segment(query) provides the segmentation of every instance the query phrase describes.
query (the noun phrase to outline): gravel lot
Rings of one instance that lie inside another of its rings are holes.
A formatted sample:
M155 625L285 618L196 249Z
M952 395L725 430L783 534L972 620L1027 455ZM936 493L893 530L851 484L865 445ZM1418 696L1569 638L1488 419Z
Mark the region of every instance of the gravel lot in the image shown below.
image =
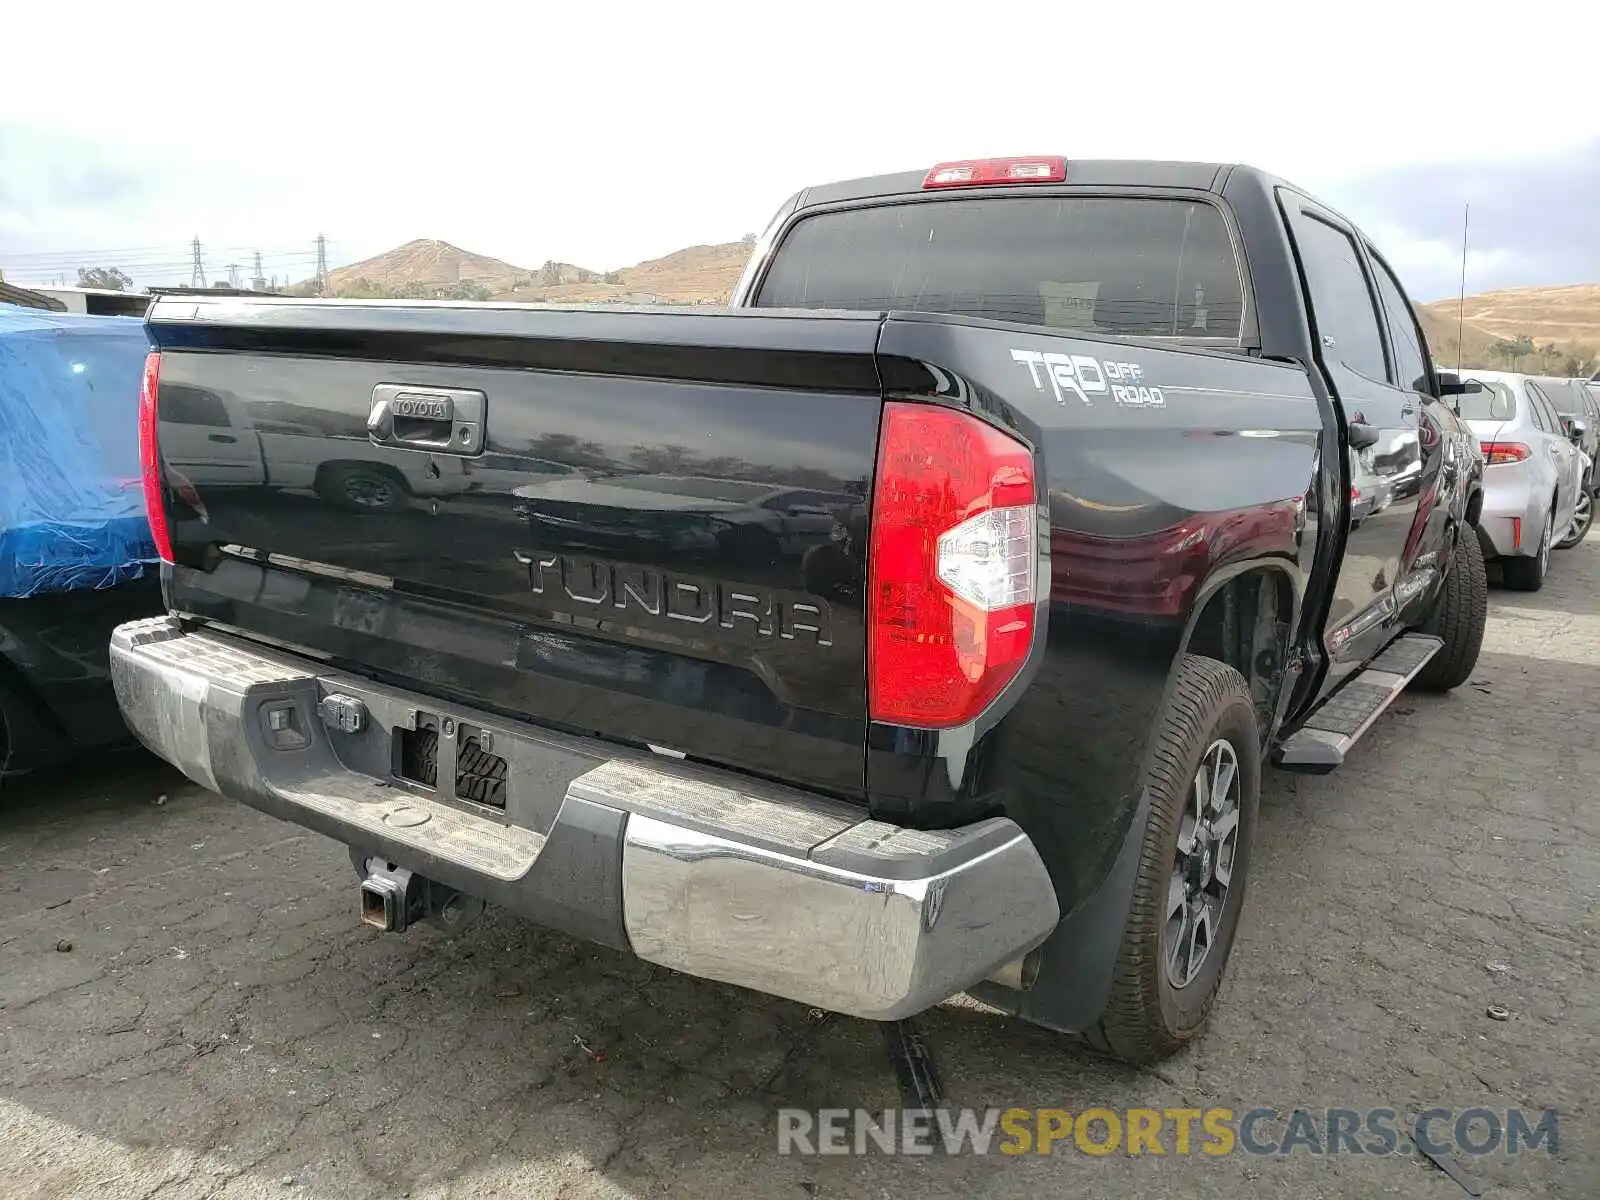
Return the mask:
M354 880L343 848L205 793L143 757L9 785L0 799L0 1185L4 1198L596 1196L860 1197L1462 1197L1459 1184L1419 1157L1039 1157L778 1157L774 1110L899 1103L876 1028L844 1019L820 1025L801 1007L670 974L493 914L454 940L432 930L382 937L356 924ZM1269 779L1245 925L1214 1026L1199 1045L1155 1071L1126 1072L1042 1032L954 1003L923 1020L954 1102L977 1106L1334 1107L1559 1108L1561 1152L1464 1161L1491 1197L1600 1197L1600 1137L1593 1088L1600 1075L1600 1004L1595 973L1600 913L1600 539L1556 557L1551 583L1534 597L1495 590L1485 651L1473 683L1449 698L1406 697L1336 776ZM1509 1021L1487 1019L1491 1003L1510 1009Z

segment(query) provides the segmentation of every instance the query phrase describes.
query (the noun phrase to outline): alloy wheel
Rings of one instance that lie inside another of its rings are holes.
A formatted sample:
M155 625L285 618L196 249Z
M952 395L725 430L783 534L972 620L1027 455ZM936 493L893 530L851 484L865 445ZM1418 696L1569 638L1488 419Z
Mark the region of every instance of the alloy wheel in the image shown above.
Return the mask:
M1587 534L1589 526L1593 519L1592 498L1587 488L1580 491L1575 506L1573 521L1564 542L1576 544Z
M1162 956L1168 980L1177 989L1195 980L1219 937L1239 842L1241 780L1237 753L1226 739L1217 739L1208 748L1193 779L1178 836L1174 866L1169 882L1166 918L1162 934Z

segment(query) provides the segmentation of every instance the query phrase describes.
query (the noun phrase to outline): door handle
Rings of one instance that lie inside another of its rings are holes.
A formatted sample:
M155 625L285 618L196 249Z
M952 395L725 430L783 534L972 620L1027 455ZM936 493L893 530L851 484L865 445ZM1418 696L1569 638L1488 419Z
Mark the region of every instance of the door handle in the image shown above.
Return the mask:
M1417 410L1415 402L1411 401L1407 401L1402 407L1400 411L1403 416L1409 417L1415 415Z
M367 425L370 441L376 445L458 456L475 456L483 452L487 397L482 391L386 384L374 387Z
M208 440L214 443L229 444L236 444L238 439L234 436L225 434L215 433L208 435Z

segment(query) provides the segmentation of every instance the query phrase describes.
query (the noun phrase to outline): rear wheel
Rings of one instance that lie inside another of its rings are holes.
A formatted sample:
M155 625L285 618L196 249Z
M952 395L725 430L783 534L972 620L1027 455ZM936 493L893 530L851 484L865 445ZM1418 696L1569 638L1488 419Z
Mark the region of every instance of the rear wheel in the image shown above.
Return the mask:
M1561 549L1571 548L1582 542L1587 535L1592 524L1593 516L1593 499L1587 479L1576 498L1573 522L1566 536L1556 544L1556 548Z
M1543 523L1538 550L1533 557L1507 557L1502 560L1502 570L1505 583L1517 591L1536 592L1542 588L1547 573L1552 545L1554 518L1553 505Z
M1188 655L1158 727L1153 767L1147 780L1151 803L1132 901L1119 950L1107 1010L1086 1040L1130 1063L1146 1063L1167 1056L1193 1039L1204 1027L1220 985L1242 908L1261 785L1260 741L1255 707L1245 680L1237 671L1215 660Z
M353 512L392 512L405 507L408 497L408 489L403 479L397 472L380 465L345 464L325 467L319 474L315 486L318 496L326 502Z
M1412 680L1412 686L1423 691L1446 691L1465 683L1476 666L1484 634L1488 602L1486 573L1480 544L1474 528L1468 525L1459 531L1453 547L1449 573L1443 583L1432 611L1420 628L1420 632L1442 638L1444 645Z

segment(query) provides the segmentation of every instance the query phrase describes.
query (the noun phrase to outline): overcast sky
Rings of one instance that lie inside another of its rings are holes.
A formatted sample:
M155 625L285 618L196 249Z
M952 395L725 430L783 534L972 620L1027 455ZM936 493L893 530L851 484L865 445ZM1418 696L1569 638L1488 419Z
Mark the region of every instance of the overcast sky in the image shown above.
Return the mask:
M213 279L260 249L267 274L310 275L315 235L327 233L333 266L427 236L528 266L553 258L603 270L758 229L781 200L806 183L931 165L942 158L1020 153L1247 161L1301 182L1366 225L1420 300L1456 291L1462 202L1475 205L1469 288L1600 280L1600 115L1595 68L1580 57L1600 43L1600 6L1521 0L1495 27L1538 31L1540 69L1508 77L1480 22L1457 19L1458 6L1417 0L1349 0L1333 8L1251 0L1120 3L722 3L394 3L146 4L80 0L70 5L9 4L0 49L0 265L14 281L39 280L99 263L121 265L141 284L188 280L188 241L199 235Z

